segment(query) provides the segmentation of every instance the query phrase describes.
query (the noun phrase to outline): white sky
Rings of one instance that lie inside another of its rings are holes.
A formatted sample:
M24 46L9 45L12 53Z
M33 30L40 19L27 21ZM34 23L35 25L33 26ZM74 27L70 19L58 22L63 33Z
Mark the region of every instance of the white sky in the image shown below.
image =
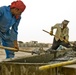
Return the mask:
M26 8L25 10L22 14L22 18L18 28L19 29L18 32L19 32L18 35L18 40L21 41L25 42L34 41L42 42L47 43L52 43L53 39L53 36L51 36L48 34L42 31L42 29L44 29L48 31L50 31L51 27L52 26L57 23L60 23L65 19L69 20L70 22L68 25L70 31L69 32L69 40L72 41L76 41L76 0L21 0L26 4ZM15 1L13 0L0 0L0 6L4 6L5 5L7 6L11 4L11 2Z

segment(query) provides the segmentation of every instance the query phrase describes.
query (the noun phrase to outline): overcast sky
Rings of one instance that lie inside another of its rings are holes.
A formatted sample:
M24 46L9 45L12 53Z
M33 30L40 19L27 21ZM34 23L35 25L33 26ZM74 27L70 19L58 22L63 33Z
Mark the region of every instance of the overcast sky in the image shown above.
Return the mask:
M26 8L25 10L22 14L22 18L18 28L18 40L20 41L27 42L32 41L36 41L46 43L52 43L53 39L53 36L51 36L48 34L42 31L42 29L44 29L48 31L50 31L51 27L52 26L56 24L56 23L60 23L65 19L69 20L71 22L68 25L70 31L69 32L69 40L72 41L76 41L76 0L21 0L26 4ZM15 1L13 0L0 0L0 6L4 6L5 5L7 6L11 4L11 2Z

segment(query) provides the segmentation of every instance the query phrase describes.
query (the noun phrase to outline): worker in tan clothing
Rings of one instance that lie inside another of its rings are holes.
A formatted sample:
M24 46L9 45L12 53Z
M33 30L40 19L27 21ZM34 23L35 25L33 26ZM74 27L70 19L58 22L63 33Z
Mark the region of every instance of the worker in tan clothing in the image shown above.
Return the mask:
M67 47L67 48L71 46L70 45L68 41L69 39L69 28L67 26L69 22L68 20L64 20L64 21L61 22L63 23L58 23L51 27L50 35L53 35L53 30L56 29L56 33L54 37L53 43L51 48L55 50L61 45Z

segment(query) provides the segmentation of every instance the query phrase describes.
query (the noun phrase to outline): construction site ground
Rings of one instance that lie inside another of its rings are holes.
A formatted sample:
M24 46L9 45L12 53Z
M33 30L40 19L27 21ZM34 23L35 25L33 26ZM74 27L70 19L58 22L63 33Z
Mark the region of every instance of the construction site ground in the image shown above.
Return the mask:
M15 52L15 57L13 58L18 58L23 56L27 57L25 56L32 56L32 54L27 52L22 52L27 50L28 51L32 51L37 48L33 47L26 47L24 48L20 48L18 49L23 50L21 51ZM0 61L2 61L6 59L5 49L4 51L4 49L0 49ZM46 47L45 50L47 49Z

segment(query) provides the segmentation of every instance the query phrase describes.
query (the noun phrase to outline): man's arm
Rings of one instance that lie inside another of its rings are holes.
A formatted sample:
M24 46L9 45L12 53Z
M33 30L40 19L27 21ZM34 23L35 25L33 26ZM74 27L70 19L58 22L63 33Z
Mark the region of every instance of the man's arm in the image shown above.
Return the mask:
M17 39L18 31L18 27L20 20L21 19L17 20L17 22L12 26L10 35L11 37L12 42L13 40L14 46L14 47L18 49Z
M3 11L4 7L0 7L0 16L4 15L3 14Z
M67 28L66 31L65 35L63 36L65 36L65 40L67 40L68 42L69 38L69 28Z
M58 24L55 24L55 25L51 27L50 34L51 35L53 35L53 30L57 28L58 28Z

